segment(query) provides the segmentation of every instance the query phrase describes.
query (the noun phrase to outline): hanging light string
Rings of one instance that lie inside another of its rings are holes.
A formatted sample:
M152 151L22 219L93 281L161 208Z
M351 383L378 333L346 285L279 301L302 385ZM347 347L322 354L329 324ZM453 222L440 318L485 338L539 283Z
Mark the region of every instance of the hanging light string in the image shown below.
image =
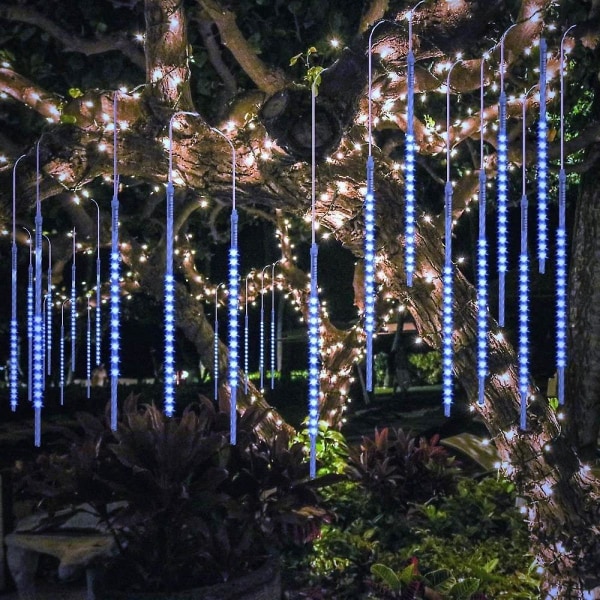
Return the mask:
M407 80L407 125L405 143L405 168L404 172L405 178L405 268L408 288L412 286L415 263L415 208L416 204L415 189L415 183L416 175L415 168L416 148L414 132L414 78L415 60L413 49L412 19L414 12L425 0L422 0L412 9L407 12L408 28Z
M36 203L35 226L35 284L33 330L33 362L32 367L33 389L34 419L34 443L37 448L41 442L41 411L43 403L44 389L44 337L43 332L44 316L42 310L42 251L43 220L41 210L40 177L40 139L36 145Z
M65 369L65 342L64 319L64 308L65 304L71 302L71 299L67 299L62 302L61 309L60 343L59 350L60 354L59 365L59 376L60 398L60 405L63 406L64 404Z
M271 314L270 333L271 337L270 344L270 387L273 391L275 382L276 356L276 321L275 298L275 266L283 260L280 259L272 263L271 274Z
M117 112L119 91L115 91L113 98L113 193L111 204L111 243L110 266L110 365L111 391L111 430L116 431L117 425L118 387L120 364L120 264L121 258L119 244L119 181L117 152L118 148L118 129Z
M453 63L447 73L446 88L446 168L446 180L444 192L445 238L445 258L443 272L442 338L442 366L444 415L449 418L453 397L453 347L452 343L453 329L453 275L452 252L452 205L453 189L450 177L451 156L450 141L450 78L453 68L463 60L459 60Z
M311 88L311 237L310 260L310 290L308 312L308 401L308 431L310 448L309 471L311 479L316 476L316 446L318 431L320 387L319 373L320 369L320 322L318 290L318 246L316 242L316 108L316 85L320 80L321 75L313 81ZM369 135L369 145L371 141L371 135ZM368 302L365 297L365 307Z
M74 375L76 366L76 324L77 320L76 299L76 231L73 227L72 234L72 255L73 255L71 271L71 369Z
M90 399L91 373L91 322L90 311L91 311L89 295L87 297L87 301L86 344L86 380L87 398Z
M376 258L375 243L376 202L374 192L374 160L372 154L373 135L372 131L372 37L377 27L386 21L382 20L375 24L370 33L368 43L368 155L366 169L366 176L367 186L364 203L364 219L365 223L364 242L364 308L366 343L366 390L370 392L373 388L373 340L375 324L375 262ZM314 226L313 228L313 241L316 263L316 245L314 241ZM313 105L315 104L315 87L313 83ZM315 182L313 173L313 195ZM315 215L312 215L314 225Z
M52 297L47 293L43 294L42 307L42 365L41 365L43 377L42 378L42 391L45 392L46 386L46 380L45 376L46 372L46 365L47 355L45 346L46 342L46 320L48 301Z
M485 382L488 368L487 345L488 276L486 226L486 190L487 180L485 166L484 143L485 128L484 109L485 60L490 56L487 52L482 56L480 75L480 160L478 197L479 211L477 254L477 341L478 399L479 406L483 406L485 399Z
M265 270L271 265L266 265L261 272L261 291L260 312L259 335L259 364L260 386L261 393L264 391L264 381L265 359L265 326L264 301L265 291L264 284Z
M43 236L48 242L48 263L47 278L46 327L45 332L46 336L46 357L47 375L50 376L52 372L51 364L52 336L52 296L52 247L51 242L48 236L44 235Z
M218 289L226 284L221 283L216 286L214 294L215 294L214 331L213 356L213 364L214 396L215 403L218 403L219 372L219 334L218 305Z
M33 247L33 241L31 231L25 227L21 227L28 233L29 257L27 294L26 298L27 312L27 326L28 348L28 401L32 402L33 396L32 392L33 388L33 326L34 302L34 276L32 259Z
M518 308L519 318L519 346L518 351L519 373L520 407L520 429L525 431L527 424L527 401L529 393L529 279L528 238L528 200L526 192L526 126L527 92L522 98L522 191L520 205L521 242L519 260L519 304Z
M198 113L187 111L177 111L170 118L168 131L169 139L168 168L168 179L166 197L166 236L164 290L164 409L167 416L173 416L175 405L175 386L176 382L175 363L175 284L173 270L173 231L174 209L173 160L173 122L176 117L185 115L198 117Z
M249 326L248 303L248 278L255 272L251 271L246 275L245 282L245 301L244 324L244 368L245 376L244 393L248 394L249 372Z
M101 322L101 305L102 301L101 294L101 265L100 248L101 244L100 239L100 208L98 203L92 198L89 200L95 204L97 212L97 247L96 270L96 299L95 322L95 362L97 366L101 364L101 343L102 339Z
M556 353L558 393L559 404L564 404L565 398L565 371L567 364L567 326L568 322L567 309L567 281L568 277L567 262L566 205L566 186L567 182L565 169L564 152L564 74L565 68L564 53L564 44L566 36L575 26L575 24L567 29L561 40L560 49L560 157L559 184L559 221L557 231L556 254Z
M547 41L542 37L539 42L540 65L539 96L540 108L538 126L537 161L537 168L538 244L539 273L545 273L545 264L547 257L548 234L547 229L547 181L548 165L547 114L546 106L547 88L546 76L547 68Z
M21 155L15 162L13 166L12 181L12 234L11 257L11 312L10 335L10 366L9 381L10 391L9 395L11 410L15 413L18 403L18 336L17 307L17 256L16 233L16 168L18 164L26 155Z
M239 261L238 238L238 213L236 207L236 153L234 145L228 137L218 129L212 127L211 130L221 136L231 146L232 158L232 209L230 221L230 244L228 260L228 360L228 373L227 377L230 391L230 441L231 445L236 445L237 390L239 371L239 350L238 319L239 297Z
M504 327L505 317L505 279L508 262L508 241L507 237L508 227L508 143L506 123L507 117L506 105L507 101L504 80L505 72L504 49L505 38L507 34L516 24L512 24L502 35L500 43L500 91L498 112L499 116L497 157L497 204L498 250L499 298L499 310L498 323L500 327Z

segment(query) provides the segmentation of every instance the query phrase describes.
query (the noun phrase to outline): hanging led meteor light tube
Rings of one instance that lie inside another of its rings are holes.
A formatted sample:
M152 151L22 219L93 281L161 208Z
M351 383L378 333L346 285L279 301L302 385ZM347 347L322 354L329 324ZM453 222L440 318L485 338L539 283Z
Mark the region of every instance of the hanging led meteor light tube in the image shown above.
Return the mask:
M512 25L503 34L500 43L500 90L498 114L499 118L497 156L497 216L498 238L497 242L499 285L499 310L498 323L500 327L504 327L505 317L505 279L508 261L508 142L506 124L507 117L506 112L506 95L504 83L505 66L504 59L504 45L506 34L516 25Z
M16 233L16 168L18 164L26 155L21 155L15 162L13 166L12 183L12 234L11 257L11 311L10 334L10 342L9 385L10 389L9 398L12 412L16 411L18 400L18 333L17 310L17 256Z
M545 274L545 262L547 258L548 235L547 230L547 190L548 156L547 152L548 144L547 138L546 83L547 44L545 39L541 38L539 43L540 63L539 95L540 107L538 126L537 163L537 182L538 192L537 196L538 212L538 250L539 272Z
M442 370L444 415L449 418L453 397L453 346L452 342L453 328L453 275L452 252L452 209L453 189L450 177L451 154L450 145L450 76L454 67L462 61L458 59L449 69L446 81L446 160L447 164L444 194L445 236L445 257L443 271L442 332Z
M272 264L271 275L271 311L270 334L270 387L272 391L274 388L275 374L276 362L275 358L276 354L276 323L275 300L275 265L282 261L280 259Z
M556 353L558 397L560 405L564 404L565 398L565 371L567 364L567 328L568 324L567 303L567 281L568 277L567 262L566 205L566 191L567 181L565 169L564 152L564 72L565 68L564 53L564 44L566 36L576 25L572 25L563 35L560 46L560 164L559 177L559 219L557 231L556 250Z
M236 152L233 144L226 135L216 128L210 129L222 137L230 145L232 153L232 209L230 221L230 244L228 260L228 280L227 284L228 292L228 372L227 376L230 393L230 441L231 445L236 445L237 390L239 366L238 312L239 306L239 261L238 238L238 215L236 207Z
M60 398L60 405L64 406L64 396L65 374L65 343L64 320L64 307L66 303L71 302L71 299L66 299L61 306L61 316L60 339L59 352L60 356L59 361L59 376Z
M30 230L24 227L22 227L28 234L29 255L28 276L28 282L26 299L27 317L28 356L28 401L31 402L33 398L33 328L34 306L34 276L32 259L33 253L33 238Z
M316 242L316 85L320 80L320 76L313 81L311 88L311 187L311 237L310 260L310 289L308 313L308 337L309 357L308 374L309 378L308 387L308 403L309 407L308 424L308 430L310 446L310 464L309 471L311 479L316 476L316 444L318 433L318 426L320 387L319 373L320 369L319 360L319 338L320 322L318 290L318 246ZM365 307L367 302L365 297Z
M488 368L487 347L487 324L488 290L487 256L488 252L486 234L486 190L487 180L485 167L484 144L485 125L484 118L484 71L487 55L483 55L481 62L480 83L480 162L478 200L479 206L479 226L477 248L477 359L478 385L478 402L481 407L485 400L485 382Z
M265 270L271 265L266 265L261 272L261 292L260 311L259 334L259 364L260 386L261 393L264 390L264 381L265 359L265 328L264 301L265 291L264 284Z
M95 362L97 366L101 364L101 341L102 336L101 327L101 268L100 245L100 209L98 203L92 198L89 200L95 204L97 212L97 219L96 223L97 227L97 247L96 270L96 298L95 321Z
M89 300L89 296L87 296L87 300L86 341L86 382L87 398L90 399L91 373L91 320L90 313L91 309Z
M412 30L412 17L414 12L423 1L417 4L413 9L407 12L408 28L407 80L407 125L405 143L405 167L404 171L405 179L405 267L408 287L412 287L415 264L415 207L416 203L415 190L415 182L416 176L415 169L416 147L414 133L414 73L415 59L413 51Z
M175 385L176 381L175 366L175 284L173 270L173 243L174 197L173 172L173 121L178 116L186 115L198 117L198 113L187 111L177 111L171 117L169 123L169 158L168 177L166 197L166 235L164 289L164 409L167 416L173 416L175 404Z
M43 221L41 210L40 181L40 154L39 150L40 140L37 141L36 148L36 204L35 227L35 287L33 329L33 363L32 367L33 389L34 419L34 446L39 447L41 440L41 411L43 403L44 379L44 337L43 333L44 317L42 310L42 238Z
M45 321L47 313L48 299L51 303L51 298L50 294L46 293L43 297L42 306L42 374L46 374L46 361L47 357L45 349L46 337L46 321ZM45 391L46 387L46 381L44 376L42 379L42 391Z
M244 371L245 375L244 384L244 393L248 394L248 387L249 379L248 375L249 371L249 326L248 303L248 277L253 273L251 272L247 274L245 281L245 302L244 325Z
M373 390L373 340L375 325L375 262L376 258L375 239L376 202L374 192L374 161L372 153L372 36L378 26L386 21L381 20L372 29L369 36L368 51L368 155L366 167L366 181L367 185L364 203L364 219L365 223L364 240L364 306L366 345L366 390L369 392ZM313 83L313 121L314 119L315 87ZM314 243L315 253L315 263L317 248Z
M76 298L76 231L73 227L72 236L72 256L73 254L71 273L71 367L73 374L75 373L76 363L76 325L77 321Z
M117 149L117 140L118 124L117 119L118 91L114 91L113 100L113 195L111 203L111 243L110 266L110 366L111 392L111 429L116 431L117 425L118 388L120 360L120 263L119 232L119 183Z
M45 235L42 236L46 238L48 245L48 259L47 282L47 287L46 318L46 326L45 330L46 344L46 352L45 357L48 377L52 372L51 364L52 336L52 295L52 248L50 239Z
M522 104L522 192L520 206L521 243L519 259L519 304L518 308L519 320L519 340L518 349L520 404L520 428L525 431L527 423L527 400L529 393L529 280L528 235L528 199L526 193L526 120L527 94L524 94Z
M214 326L213 360L213 369L214 391L214 400L218 405L219 370L219 337L218 333L219 329L218 310L218 289L225 284L221 283L215 289L215 303Z

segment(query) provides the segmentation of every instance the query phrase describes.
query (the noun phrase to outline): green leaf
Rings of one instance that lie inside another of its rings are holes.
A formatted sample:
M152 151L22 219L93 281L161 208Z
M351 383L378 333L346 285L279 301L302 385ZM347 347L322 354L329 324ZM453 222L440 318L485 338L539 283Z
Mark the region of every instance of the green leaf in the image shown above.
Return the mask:
M384 582L392 591L397 592L401 590L401 581L396 573L389 567L385 565L377 563L371 566L371 573L376 576L383 580Z
M299 53L291 58L289 64L289 66L294 66L302 56L302 53Z
M82 96L83 96L83 92L78 88L69 88L68 93L72 98L78 98Z
M77 121L75 116L71 115L62 114L60 117L60 122L66 124L75 124Z
M476 578L465 578L465 579L456 583L450 590L453 598L456 598L456 600L468 600L471 595L478 590L480 584L480 580Z
M438 569L428 573L425 577L426 581L431 587L435 588L451 578L451 572L447 569Z
M499 562L499 558L494 558L484 565L483 568L487 573L490 573L494 571L497 566Z
M400 572L399 578L402 583L408 584L412 582L416 574L416 570L415 565L411 563Z

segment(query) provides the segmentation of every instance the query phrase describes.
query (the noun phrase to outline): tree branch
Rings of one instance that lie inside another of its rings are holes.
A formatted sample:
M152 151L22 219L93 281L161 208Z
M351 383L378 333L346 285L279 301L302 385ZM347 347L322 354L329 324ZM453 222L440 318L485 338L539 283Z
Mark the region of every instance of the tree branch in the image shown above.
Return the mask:
M221 7L216 0L196 0L208 16L216 25L220 33L223 44L229 49L238 63L259 89L270 95L284 88L287 82L283 74L276 70L268 68L258 57L237 26L234 13Z
M0 6L0 17L12 21L30 24L39 28L63 45L65 51L81 53L89 56L117 50L123 53L134 64L143 70L146 66L143 52L128 39L128 34L121 33L90 40L72 34L41 13L31 7L20 4L18 5Z

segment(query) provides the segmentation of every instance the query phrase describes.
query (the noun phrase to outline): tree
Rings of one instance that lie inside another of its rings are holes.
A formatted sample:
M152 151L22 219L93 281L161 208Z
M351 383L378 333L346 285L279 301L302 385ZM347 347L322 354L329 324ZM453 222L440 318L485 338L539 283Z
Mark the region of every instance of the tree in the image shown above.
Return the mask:
M367 39L373 25L384 17L389 22L374 33L375 186L378 199L378 294L407 304L423 337L440 346L444 216L418 219L415 282L410 290L405 286L403 239L403 174L395 163L404 143L407 39L402 23L408 7L403 2L372 0L356 11L335 3L282 3L154 0L113 2L63 4L55 11L41 2L11 3L0 8L8 46L0 73L6 124L0 140L8 158L2 172L2 220L9 223L11 166L22 151L28 152L19 177L17 218L28 224L35 196L35 140L41 137L42 189L45 211L59 203L71 222L92 244L94 220L89 205L67 203L67 196L89 185L97 189L112 176L112 109L114 93L117 73L131 85L144 84L135 94L119 92L118 141L119 172L124 186L121 257L128 268L122 293L140 290L160 301L165 247L162 206L167 170L165 138L174 111L199 111L201 117L177 116L173 152L176 175L176 230L179 235L177 323L207 365L211 363L213 331L200 301L209 293L202 268L184 234L196 229L221 242L231 195L230 148L212 126L224 131L236 146L240 210L248 220L259 218L277 225L284 261L281 266L284 283L307 314L307 273L292 260L289 222L308 212L310 195L310 89L302 78L315 55L332 66L322 73L317 102L318 221L358 258L362 257L362 207L365 170ZM476 306L474 288L457 268L455 282L455 374L496 442L506 474L514 479L526 501L533 546L545 574L547 597L576 598L600 584L600 545L598 538L598 483L562 431L557 415L540 396L530 404L528 430L518 430L519 400L515 351L490 316L490 355L485 407L476 407ZM596 5L538 0L487 2L438 0L424 2L414 15L417 93L428 102L416 115L421 198L442 197L444 137L434 125L445 118L444 105L435 95L444 83L449 57L461 50L465 58L452 74L453 107L462 98L459 123L448 132L463 174L454 189L453 218L460 224L477 189L478 173L471 142L479 137L479 115L461 108L478 94L481 56L514 20L505 40L508 77L518 91L535 83L525 50L558 17L560 34L550 34L553 51L548 67L556 82L558 40L573 16L581 21L573 35L587 45L587 56L595 54ZM321 415L335 426L341 418L353 364L359 357L364 334L359 326L340 331L323 314L322 393ZM585 151L596 143L598 127L595 122L567 142L568 155ZM322 42L330 23L347 31L346 47L335 58ZM21 54L34 40L42 45L55 64L42 61L39 54ZM499 58L497 45L485 68L487 83L494 80ZM198 193L211 205L208 225L200 226ZM362 307L362 263L358 259L355 277L356 305ZM488 170L494 170L496 138L488 127ZM69 253L68 244L58 241L57 279ZM490 126L498 116L492 102L484 116ZM520 116L520 101L509 102L509 116ZM142 32L143 46L136 44L132 21ZM239 397L240 410L260 394ZM103 75L90 67L101 61L108 66ZM227 363L226 347L221 348L220 369ZM518 140L521 125L517 123L509 138ZM429 201L432 214L441 211L439 202ZM28 138L22 139L23 123L28 124ZM300 51L295 67L286 63ZM105 225L103 243L111 237Z

